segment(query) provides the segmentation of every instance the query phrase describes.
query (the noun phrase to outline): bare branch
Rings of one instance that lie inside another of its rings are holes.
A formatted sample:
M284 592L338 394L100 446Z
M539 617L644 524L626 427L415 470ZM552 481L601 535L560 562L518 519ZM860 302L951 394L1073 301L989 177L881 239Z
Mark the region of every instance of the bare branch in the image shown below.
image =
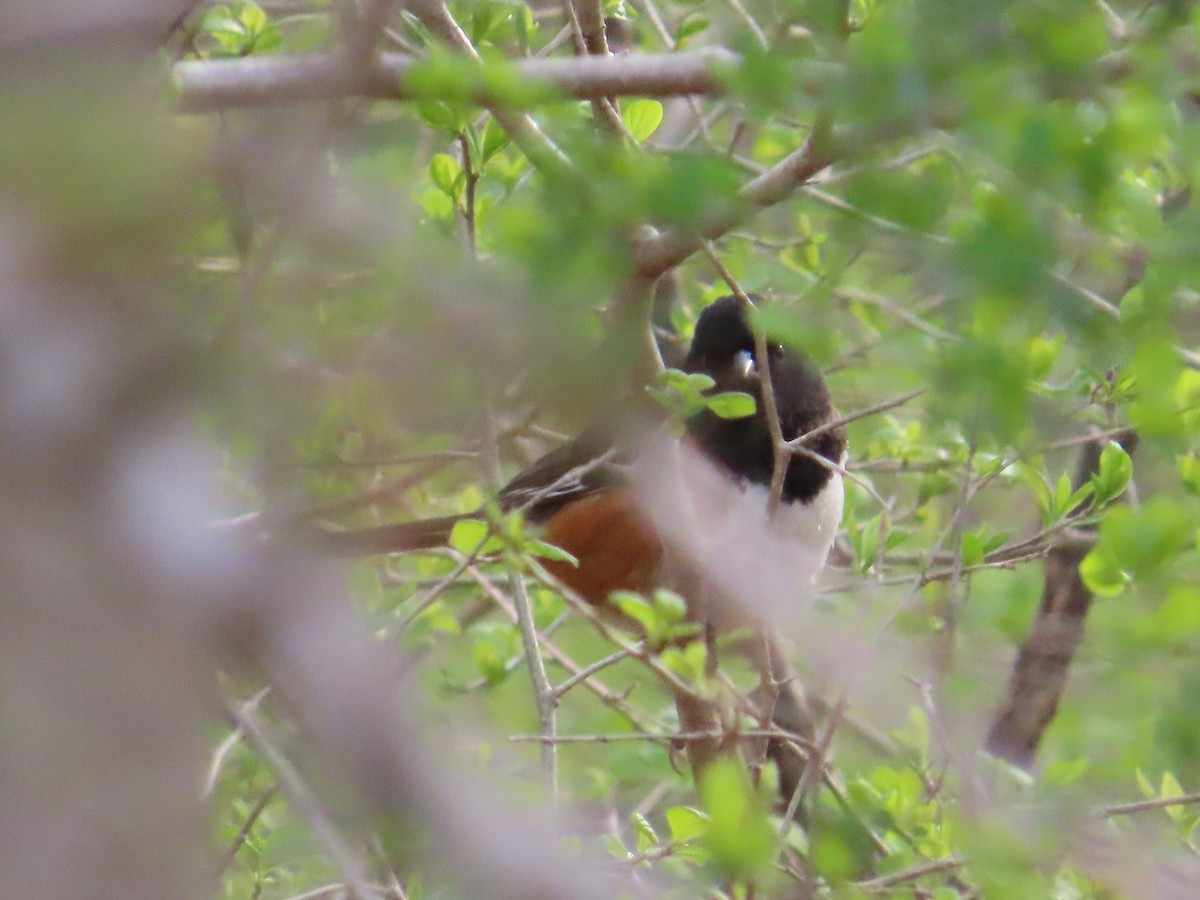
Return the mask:
M359 96L387 100L417 100L410 73L420 60L406 54L385 53L370 68L355 65L341 56L327 55L268 56L221 60L182 61L171 69L178 92L177 110L189 113ZM696 52L627 55L622 57L534 58L511 62L511 68L524 84L562 98L583 99L629 95L660 97L721 94L723 89L719 70L737 65L738 57L727 51L710 49ZM484 105L507 102L483 77L495 64L478 64L478 78L469 79L466 100ZM422 87L418 97L429 98L428 89Z
M1102 814L1108 817L1133 814L1145 811L1160 810L1176 806L1200 804L1200 793L1194 793L1170 797L1163 797L1104 807Z
M952 871L964 865L964 860L951 857L946 859L918 865L883 876L865 881L857 882L855 886L859 889L874 893L885 893L900 885L908 883L929 875Z
M1054 717L1064 690L1074 653L1081 639L1093 596L1080 577L1079 564L1088 551L1069 545L1053 547L1046 556L1044 592L1037 616L1015 662L1006 700L993 721L986 740L987 750L1019 766L1031 765L1044 732ZM1106 441L1094 441L1081 448L1074 484L1077 489L1098 470L1100 452ZM1131 452L1136 444L1136 434L1127 431L1118 441Z
M816 174L831 164L836 156L829 123L818 122L810 132L803 146L745 185L739 193L739 198L748 204L741 208L724 210L695 229L683 230L675 229L642 239L633 248L634 269L638 280L654 280L702 247L704 240L716 239L736 227L757 212L782 201Z

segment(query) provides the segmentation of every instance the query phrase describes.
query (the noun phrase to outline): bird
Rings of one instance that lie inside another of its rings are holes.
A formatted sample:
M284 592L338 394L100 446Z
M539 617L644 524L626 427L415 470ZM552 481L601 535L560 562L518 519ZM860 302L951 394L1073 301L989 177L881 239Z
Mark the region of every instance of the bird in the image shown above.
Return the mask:
M652 464L639 472L637 455L608 423L593 427L537 460L497 492L500 511L522 510L526 522L542 529L543 540L569 553L573 560L549 560L543 565L556 579L592 606L619 618L609 599L618 590L650 594L660 587L674 588L684 599L692 619L716 634L759 623L739 604L740 585L767 583L771 593L809 591L825 562L841 520L846 437L822 373L809 357L769 338L764 366L747 310L761 298L729 295L716 299L699 313L688 350L678 367L685 373L704 375L713 381L706 393L742 392L755 398L753 413L728 419L706 406L688 417L683 425L681 481L706 484L680 509L667 502L646 502L649 494L661 501L667 479ZM445 547L456 524L469 516L457 515L321 533L320 544L336 553L356 556ZM780 685L772 723L811 743L814 723L801 692L776 646L768 655L773 679ZM769 371L779 431L786 442L817 431L804 451L789 456L776 503L769 496L776 457L763 371ZM780 770L780 796L789 798L803 771L803 760L772 738L766 750ZM772 551L771 581L754 580ZM682 728L689 717L677 695Z

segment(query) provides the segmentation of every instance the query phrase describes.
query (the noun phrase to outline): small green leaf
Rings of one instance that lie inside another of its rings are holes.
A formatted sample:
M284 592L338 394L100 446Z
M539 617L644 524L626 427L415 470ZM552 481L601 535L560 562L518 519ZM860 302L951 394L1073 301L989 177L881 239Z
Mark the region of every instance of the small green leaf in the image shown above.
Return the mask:
M1055 485L1053 504L1054 516L1055 520L1060 519L1069 511L1068 506L1071 494L1071 483L1069 478L1064 472L1059 478Z
M1053 496L1047 478L1042 471L1030 464L1021 462L1017 464L1015 468L1022 480L1031 490L1034 496L1035 503L1043 519L1043 524L1049 525L1055 521Z
M1102 597L1109 597L1119 595L1131 581L1130 577L1106 554L1094 549L1080 562L1079 569L1080 577L1091 592Z
M250 33L255 34L263 30L268 25L268 19L266 13L256 4L252 2L244 2L241 8L238 17Z
M985 555L981 536L973 532L963 532L961 546L961 556L962 566L967 567L977 565L984 561Z
M631 815L631 821L634 828L636 839L636 849L638 853L643 853L650 848L659 844L660 840L652 826L644 816L636 812Z
M1180 783L1174 774L1170 772L1164 772L1161 782L1160 795L1162 799L1170 799L1182 797L1185 793ZM1167 806L1165 811L1172 821L1180 822L1186 813L1182 806Z
M462 171L460 164L454 157L444 153L438 153L433 156L430 162L429 169L431 180L444 194L452 199L457 198L457 183Z
M278 30L273 26L269 26L257 34L253 43L253 48L256 53L267 53L278 49L282 42L282 38Z
M1158 793L1140 767L1135 769L1135 775L1139 790L1145 799L1156 799Z
M1060 336L1053 340L1040 336L1035 336L1027 347L1027 362L1030 379L1037 381L1047 377L1060 356L1065 343L1065 336Z
M204 31L214 34L223 34L234 35L240 38L246 36L246 31L241 22L225 16L210 16L205 18L203 26Z
M636 593L624 591L618 591L611 595L610 600L624 615L638 623L645 630L648 640L653 641L653 637L658 634L661 628L660 618L656 610L642 597Z
M1178 457L1178 467L1180 478L1187 490L1194 494L1200 494L1200 460L1193 455Z
M543 559L558 562L565 562L578 569L579 562L573 555L561 548L536 538L527 538L523 544L526 552Z
M1117 442L1110 442L1101 452L1097 474L1091 479L1095 489L1095 502L1097 506L1102 506L1118 498L1126 489L1132 478L1133 471L1132 462L1127 452Z
M740 419L753 415L757 409L755 398L749 394L742 392L723 392L706 397L705 406L718 417L726 419Z
M654 605L664 619L670 622L676 622L683 619L687 613L687 607L685 602L678 594L669 590L661 589L654 592Z
M753 877L768 866L774 845L775 831L768 818L766 805L756 793L744 766L736 757L725 756L714 761L702 772L700 790L705 810L709 817L708 828L704 836L705 845L709 848L718 867L731 874L744 877Z
M677 45L682 45L691 37L704 31L710 26L711 20L706 16L696 12L689 12L680 22L676 30L675 40Z
M449 539L449 543L452 548L462 554L468 556L477 552L488 538L490 529L487 523L478 519L462 519L453 526Z
M489 686L494 686L502 682L507 676L507 661L502 651L495 641L485 637L475 641L472 647L472 652L481 676Z
M493 118L489 118L485 126L482 139L482 163L485 164L494 155L505 148L511 142L507 134L496 122Z
M663 116L663 107L660 102L650 99L639 99L622 104L622 120L635 139L641 143L650 137L657 129L661 123Z
M425 101L417 104L418 113L427 124L436 129L457 135L462 129L462 117L448 104L441 101Z
M668 809L665 814L670 831L672 844L681 844L702 837L706 832L708 825L708 817L704 813L697 809L685 806L676 806Z
M700 640L695 640L681 648L674 646L668 647L662 651L660 658L664 666L695 685L704 685L706 680L707 662L708 657L705 642Z

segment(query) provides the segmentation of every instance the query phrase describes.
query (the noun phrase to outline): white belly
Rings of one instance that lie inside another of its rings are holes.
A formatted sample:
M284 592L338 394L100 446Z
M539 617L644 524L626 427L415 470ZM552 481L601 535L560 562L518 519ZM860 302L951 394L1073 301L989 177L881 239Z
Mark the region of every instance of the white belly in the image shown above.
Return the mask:
M689 575L690 581L698 571L718 603L731 603L769 616L781 607L812 600L812 585L824 565L841 521L844 499L842 475L835 473L811 502L782 504L769 516L767 486L737 484L700 455L683 447L675 454L655 457L641 472L642 496L648 497L648 510L660 534L671 536L666 559L668 581L673 581L672 572Z

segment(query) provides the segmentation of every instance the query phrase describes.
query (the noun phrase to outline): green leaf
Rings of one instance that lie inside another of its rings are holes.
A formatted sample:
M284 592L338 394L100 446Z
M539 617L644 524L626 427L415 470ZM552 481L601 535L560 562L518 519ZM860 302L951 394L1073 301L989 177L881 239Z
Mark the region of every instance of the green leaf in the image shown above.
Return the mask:
M1044 472L1027 463L1022 462L1017 464L1015 468L1022 481L1030 488L1034 496L1035 503L1043 519L1043 524L1048 525L1055 521L1053 496L1050 489L1048 481Z
M712 762L702 773L700 791L705 811L710 818L703 841L712 854L714 863L721 869L734 876L753 877L763 871L770 863L775 833L769 821L767 806L756 793L740 760L735 757L724 756Z
M424 101L417 104L418 113L427 124L436 129L455 135L461 132L465 124L463 118L450 104L440 101Z
M1149 799L1157 799L1157 792L1141 768L1137 767L1135 770L1135 777L1139 790L1144 798Z
M268 26L266 29L258 33L255 38L253 44L253 48L256 53L267 53L278 49L282 42L282 38L278 30L273 26Z
M1065 343L1065 336L1061 335L1057 338L1052 340L1041 336L1035 336L1030 342L1027 348L1027 365L1029 372L1029 376L1032 380L1039 381L1047 377L1060 356Z
M682 806L676 806L668 809L665 814L670 831L672 844L680 844L702 838L708 827L708 818L706 814L699 810L692 807Z
M689 12L680 22L676 30L675 40L677 45L682 45L686 43L687 39L706 30L711 25L711 20L706 16L697 12Z
M1131 581L1129 575L1119 567L1111 557L1094 549L1080 562L1079 571L1084 584L1092 593L1102 597L1111 597L1120 594Z
M974 532L963 532L961 546L961 554L962 566L967 567L977 565L983 562L985 557L982 538Z
M624 591L617 591L610 596L610 600L622 613L642 626L649 641L661 630L662 623L656 609L642 597L636 593Z
M558 562L565 562L578 569L579 562L573 555L561 548L536 538L527 538L524 543L524 549L529 553L540 558Z
M494 118L489 118L485 126L482 139L482 158L481 165L486 163L498 152L504 149L510 143L510 139L506 132L497 124Z
M635 139L641 143L650 137L657 129L661 123L663 116L663 107L660 102L650 99L639 99L622 103L622 120Z
M488 636L477 639L472 646L472 653L481 676L489 686L494 686L502 682L507 676L507 659L500 646Z
M477 519L462 519L453 526L448 542L453 549L466 556L476 553L488 538L490 531L489 525L484 521Z
M1098 470L1092 481L1095 491L1095 505L1100 506L1108 504L1123 494L1132 479L1133 471L1132 461L1127 452L1117 442L1109 442L1101 452Z
M634 828L636 839L636 849L638 853L644 853L651 847L658 845L660 841L659 837L647 819L639 813L634 812L631 816L631 822Z
M1165 800L1184 796L1185 792L1174 774L1168 771L1163 773L1160 790L1160 797ZM1175 822L1181 821L1186 811L1180 806L1167 806L1164 811Z
M1187 509L1170 498L1159 496L1151 499L1137 509L1121 506L1110 507L1101 522L1098 543L1090 554L1106 559L1114 567L1125 571L1136 580L1162 576L1173 557L1187 549L1197 524Z
M1069 478L1064 472L1056 482L1053 500L1053 504L1054 520L1060 519L1069 512L1069 503L1071 495L1071 483Z
M672 623L682 620L687 614L687 606L685 601L675 592L663 588L654 592L654 606L664 620Z
M706 682L707 664L708 655L705 641L695 640L681 648L674 646L669 646L662 651L660 658L664 666L694 685L704 686Z
M703 394L716 383L711 377L700 373L686 373L676 369L668 369L657 374L656 380L661 387L647 386L646 392L664 406L675 416L681 419L689 418L705 408L708 399Z
M238 18L246 27L250 33L255 34L263 30L268 24L267 14L256 4L252 2L244 2L241 7Z
M203 28L206 32L214 34L226 34L236 36L240 39L246 36L246 31L241 22L226 16L207 16L204 21Z
M1200 494L1200 460L1191 455L1178 457L1178 469L1180 478L1187 490L1193 494Z
M755 399L752 395L742 392L723 392L708 396L705 401L706 407L718 417L726 419L740 419L753 415L757 409Z
M444 194L452 199L457 199L459 178L462 174L462 170L458 160L448 154L438 153L433 156L430 162L429 169L431 180Z

